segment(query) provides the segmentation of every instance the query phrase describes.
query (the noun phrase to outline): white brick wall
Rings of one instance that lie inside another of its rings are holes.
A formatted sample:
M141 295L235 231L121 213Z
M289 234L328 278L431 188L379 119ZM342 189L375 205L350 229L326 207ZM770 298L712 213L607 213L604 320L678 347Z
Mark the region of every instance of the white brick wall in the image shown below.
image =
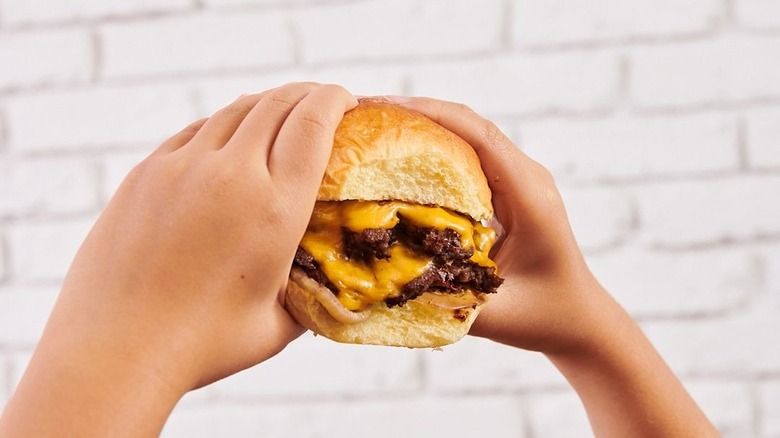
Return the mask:
M6 115L10 128L8 134L8 148L24 152L52 149L70 149L86 147L104 147L142 143L148 147L177 132L195 118L191 106L191 95L187 89L178 86L154 87L127 86L47 92L9 97L6 102Z
M242 94L256 92L290 81L312 80L341 83L357 94L420 94L461 101L496 120L530 155L550 168L559 183L575 233L598 277L636 317L725 437L780 437L780 350L774 347L780 326L780 72L780 3L776 0L545 0L100 0L0 0L0 407L21 376L70 261L97 214L131 168L165 138L197 118L210 114ZM414 351L344 346L306 335L272 361L186 396L175 411L164 436L365 436L369 430L378 435L527 437L590 436L583 408L555 368L539 354L519 351L481 339L469 339L439 351Z
M710 180L667 182L637 187L636 192L643 240L653 245L670 247L755 239L763 236L780 236L780 202L775 202L780 191L780 176L727 177Z
M335 402L331 401L269 404L264 406L226 403L213 408L196 407L175 411L161 436L211 437L216 436L260 436L272 438L338 436L346 438L360 438L368 436L379 438L396 438L400 436L460 436L467 437L488 436L497 438L524 437L524 420L522 414L522 405L517 398L504 396L474 396L470 397L446 398L418 397L399 399L383 399Z
M763 169L780 168L780 110L774 109L773 110L759 111L748 115L747 122L747 143L749 148L748 155L749 163L752 168Z
M504 2L497 0L483 0L477 8L472 0L431 0L423 2L414 0L375 0L318 8L301 14L297 27L302 43L302 56L305 63L318 63L370 59L417 57L428 55L453 55L485 52L496 46L501 36L501 28L493 25L480 25L480 23L495 23L500 21Z
M763 421L759 426L762 437L780 437L780 415L776 414L780 411L780 380L771 380L762 383L759 389L759 402L763 408Z
M91 78L93 70L94 49L91 36L88 29L71 29L35 32L20 32L4 35L0 40L0 65L4 66L0 71L0 90L45 84L82 83Z
M780 40L774 37L753 35L741 36L720 37L703 41L683 42L672 46L654 45L638 48L630 53L630 93L639 106L653 109L702 105L724 104L766 99L780 99L780 83L776 79L780 74L780 65L777 61L777 55L780 51Z
M724 3L716 0L658 0L651 2L639 0L595 0L586 2L574 0L516 0L513 2L515 19L513 29L514 41L521 46L534 46L558 44L578 44L617 39L640 38L663 38L700 33L711 29L717 20L723 15Z
M107 25L101 31L104 74L108 77L118 77L210 71L222 72L232 69L292 65L294 58L294 53L291 29L285 16L277 14L261 13L256 14L237 13L220 15L200 15ZM155 35L151 40L148 35Z
M2 23L10 25L51 23L58 22L70 22L87 19L106 18L182 10L194 5L194 0L104 0L96 1L64 0L51 1L47 0L1 0L0 5L2 12Z

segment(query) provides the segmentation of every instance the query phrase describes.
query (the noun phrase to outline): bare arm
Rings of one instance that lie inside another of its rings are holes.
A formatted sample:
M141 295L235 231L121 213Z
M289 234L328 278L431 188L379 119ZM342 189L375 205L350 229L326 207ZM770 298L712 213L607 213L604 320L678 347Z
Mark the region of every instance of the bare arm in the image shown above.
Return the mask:
M167 141L130 173L91 231L74 260L39 345L16 392L0 418L0 437L32 436L157 436L173 407L183 394L263 361L279 352L303 331L284 310L281 296L296 248L308 222L333 141L334 132L343 115L358 102L340 87L311 84L293 84L241 98L207 120L195 123Z
M605 437L718 436L717 432L630 316L601 286L589 270L572 234L561 198L549 171L517 149L496 126L462 105L425 98L395 98L397 102L422 112L468 141L478 154L492 190L498 218L508 234L495 258L506 281L475 323L472 334L517 347L543 352L567 378L583 402L596 435Z

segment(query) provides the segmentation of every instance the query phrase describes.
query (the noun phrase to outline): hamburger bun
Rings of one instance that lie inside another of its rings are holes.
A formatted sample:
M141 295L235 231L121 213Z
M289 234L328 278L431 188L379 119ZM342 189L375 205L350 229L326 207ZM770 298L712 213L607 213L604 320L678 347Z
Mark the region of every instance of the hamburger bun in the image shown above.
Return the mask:
M439 206L467 216L478 222L492 218L491 193L475 152L465 141L423 115L381 99L363 98L357 107L345 115L335 134L333 150L317 197L317 201L402 201L407 203ZM453 343L467 334L480 309L487 300L487 295L478 291L469 291L456 295L428 292L399 306L390 307L381 300L357 313L342 307L331 290L311 278L299 268L293 267L286 292L286 307L300 324L316 333L338 342L413 347L437 347Z

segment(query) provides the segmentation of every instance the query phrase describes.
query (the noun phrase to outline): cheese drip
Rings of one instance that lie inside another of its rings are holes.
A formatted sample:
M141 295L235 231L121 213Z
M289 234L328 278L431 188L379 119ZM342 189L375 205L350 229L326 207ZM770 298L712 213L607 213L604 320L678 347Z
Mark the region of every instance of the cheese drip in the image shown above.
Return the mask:
M461 246L465 249L473 248L474 253L470 260L482 266L495 267L495 263L488 258L488 254L497 236L493 230L469 219L440 207L418 205L395 201L389 202L361 201L345 201L341 202L317 202L307 230L300 244L319 264L321 269L339 291L338 299L347 309L355 311L361 310L372 304L400 294L401 288L424 273L434 260L430 256L417 254L400 244L394 244L389 249L390 259L366 262L348 259L344 251L342 227L357 233L370 228L392 229L399 223L401 217L415 228L454 229L461 237Z

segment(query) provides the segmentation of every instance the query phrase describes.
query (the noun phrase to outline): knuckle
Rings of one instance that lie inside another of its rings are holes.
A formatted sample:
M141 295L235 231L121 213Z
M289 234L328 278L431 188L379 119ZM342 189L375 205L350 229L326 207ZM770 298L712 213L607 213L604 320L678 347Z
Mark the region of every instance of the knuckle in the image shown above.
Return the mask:
M482 137L487 144L494 148L503 147L506 143L507 139L501 130L494 122L489 120L485 120L482 130Z

